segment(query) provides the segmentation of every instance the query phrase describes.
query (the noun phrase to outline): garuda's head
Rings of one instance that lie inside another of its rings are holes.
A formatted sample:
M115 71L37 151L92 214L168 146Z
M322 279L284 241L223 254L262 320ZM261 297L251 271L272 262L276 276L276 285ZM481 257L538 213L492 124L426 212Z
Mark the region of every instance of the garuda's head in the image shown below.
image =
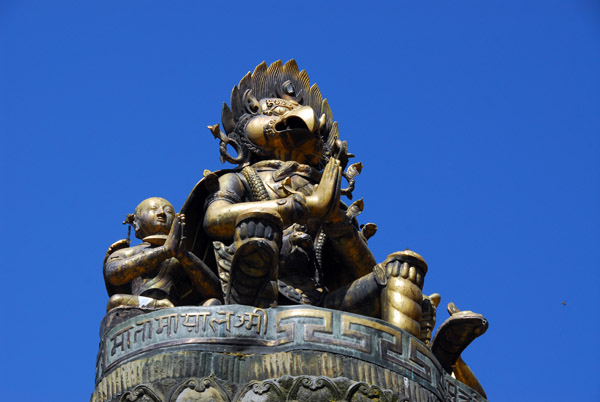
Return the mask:
M299 71L295 60L291 60L283 65L279 60L268 66L264 62L257 66L253 73L248 73L233 90L231 96L231 108L224 102L222 114L223 133L217 125L209 126L214 136L220 139L221 160L241 165L269 159L288 161L295 161L320 168L334 152L345 154L345 144L338 140L337 123L332 121L332 115L327 100L323 100L319 89L316 84L310 85L309 77L304 70ZM238 153L236 157L231 156L227 149L228 144Z

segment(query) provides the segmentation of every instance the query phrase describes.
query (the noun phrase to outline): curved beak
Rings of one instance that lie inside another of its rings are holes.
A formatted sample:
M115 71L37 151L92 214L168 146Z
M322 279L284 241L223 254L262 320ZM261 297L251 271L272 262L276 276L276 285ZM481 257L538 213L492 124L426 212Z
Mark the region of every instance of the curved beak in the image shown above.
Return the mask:
M280 132L297 130L298 129L307 130L313 133L317 132L320 128L322 124L320 119L315 115L315 111L309 106L301 106L290 111L281 117L274 127L276 131Z

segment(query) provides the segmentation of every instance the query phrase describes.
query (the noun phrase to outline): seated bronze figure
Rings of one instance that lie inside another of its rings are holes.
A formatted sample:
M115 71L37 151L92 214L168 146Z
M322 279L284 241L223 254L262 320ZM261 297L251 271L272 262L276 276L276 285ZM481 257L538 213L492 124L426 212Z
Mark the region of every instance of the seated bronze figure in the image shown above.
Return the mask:
M340 201L342 195L351 196L355 178L363 165L359 164L348 165L349 154L346 143L341 141L328 104L314 83L311 87L306 71L299 71L294 60L284 64L277 62L268 67L264 62L242 79L231 94L231 108L224 103L222 115L224 133L218 125L209 127L214 136L220 140L221 159L239 165L234 170L209 173L192 193L182 211L188 218L196 239L205 236L205 242L214 241L215 261L221 277L224 303L252 305L261 307L291 304L309 304L383 318L418 337L422 296L421 291L427 266L421 256L409 251L394 253L383 263L378 265L367 245L367 238L374 233L374 225L369 225L368 233L361 230L355 218L363 209L362 199L347 207ZM191 249L203 255L208 244L194 244ZM341 182L346 176L351 186L342 190ZM228 145L238 153L235 157L228 153Z
M130 336L141 352L147 350L154 330L160 344L175 348L167 353L179 353L179 348L201 348L200 352L233 359L239 349L213 350L217 345L283 346L295 339L303 349L305 341L356 349L347 356L359 359L362 353L381 353L391 370L409 380L404 371L420 364L424 371L419 374L439 400L446 400L443 379L451 375L485 397L483 389L460 355L471 342L486 331L488 324L483 316L448 305L451 316L433 335L440 294L423 295L422 291L428 267L422 256L410 250L396 251L378 264L367 244L378 228L372 223L359 226L357 218L364 208L362 198L347 206L340 198L351 199L362 164L348 162L353 157L346 142L341 140L329 106L315 83L311 85L307 73L293 61L260 64L233 88L230 105L223 103L222 122L208 127L218 141L222 161L234 164L233 168L213 172L206 170L188 197L178 215L171 204L160 197L145 199L127 219L142 243L131 248L128 239L112 244L104 260L104 276L110 299L106 310L124 309L125 315L107 313L102 330L111 341L110 355L97 372L110 371L133 356ZM303 339L297 340L294 333L281 320L294 318L307 329ZM309 331L343 335L355 341L319 338ZM353 342L372 335L382 340L376 351L368 340L361 346ZM222 380L237 388L235 376L225 369ZM205 383L218 388L212 374L201 370ZM150 318L123 325L123 321L149 312ZM256 335L235 337L234 332L256 328ZM280 351L291 360L297 351L291 346ZM132 400L143 387L123 395ZM317 318L326 321L318 332L314 323ZM333 327L328 317L336 317L343 323ZM384 377L381 383L393 384L396 377ZM246 364L262 369L260 359ZM152 310L170 308L159 316ZM377 363L368 370L383 370ZM372 334L354 329L363 326ZM182 389L195 390L194 386L182 385ZM398 355L388 357L388 348ZM205 306L192 310L186 306Z
M164 308L207 300L219 295L215 286L218 282L215 275L202 261L185 249L184 229L185 225L185 215L175 214L174 208L167 200L157 197L144 200L136 208L134 214L130 214L126 221L134 227L136 237L144 241L135 247L129 247L129 241L121 241L112 245L107 252L104 263L104 274L106 286L110 297L107 307L107 311L119 306L129 306L153 308Z

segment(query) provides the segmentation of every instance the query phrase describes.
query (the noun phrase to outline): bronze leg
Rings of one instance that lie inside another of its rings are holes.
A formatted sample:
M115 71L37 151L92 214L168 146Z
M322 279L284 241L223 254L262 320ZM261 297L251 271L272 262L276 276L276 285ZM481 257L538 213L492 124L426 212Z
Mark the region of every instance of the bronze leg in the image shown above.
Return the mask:
M241 214L237 220L234 238L235 253L232 261L229 287L225 297L225 304L240 304L258 306L261 295L271 281L276 279L282 235L282 224L279 216L262 212Z

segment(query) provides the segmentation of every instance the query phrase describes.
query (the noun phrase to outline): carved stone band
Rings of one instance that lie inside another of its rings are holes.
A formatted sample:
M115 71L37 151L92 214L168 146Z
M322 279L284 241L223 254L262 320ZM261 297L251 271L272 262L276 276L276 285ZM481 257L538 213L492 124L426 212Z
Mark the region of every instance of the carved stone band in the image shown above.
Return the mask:
M108 330L102 340L100 353L101 361L97 378L101 377L122 363L151 353L159 348L183 346L187 349L196 347L202 350L222 351L224 346L242 349L248 353L270 353L293 350L311 350L332 352L361 359L411 377L416 376L432 390L438 388L442 377L442 368L425 345L407 333L383 321L343 312L314 307L294 306L263 309L238 305L203 307L182 307L158 310L128 319Z

